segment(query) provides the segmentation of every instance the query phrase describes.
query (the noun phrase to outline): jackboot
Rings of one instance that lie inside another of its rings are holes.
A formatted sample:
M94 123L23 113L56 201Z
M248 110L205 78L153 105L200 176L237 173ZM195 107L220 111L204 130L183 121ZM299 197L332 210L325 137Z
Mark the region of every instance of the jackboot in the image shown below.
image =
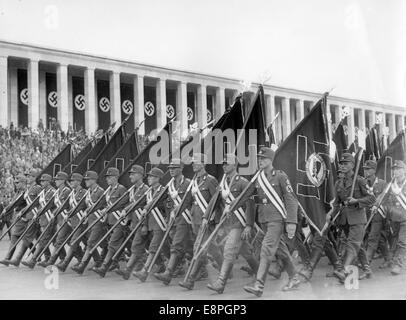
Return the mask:
M144 266L141 270L134 273L134 276L138 278L141 282L145 282L148 276L148 274L147 270L152 262L152 261L154 254L150 253L147 258L147 260Z
M112 262L112 258L114 254L114 252L110 250L109 250L100 268L93 268L92 271L93 271L100 275L100 277L104 278Z
M252 277L252 275L256 275L256 274L258 270L259 265L259 261L253 256L255 255L252 255L248 257L247 256L246 260L248 264L250 271L249 273Z
M215 291L219 294L223 294L226 284L228 278L234 264L230 262L232 261L228 261L224 260L220 273L217 280L212 284L208 284L207 287L209 289Z
M283 269L283 263L280 258L276 258L276 261L272 261L268 270L268 273L276 279L280 279Z
M243 287L244 290L249 293L256 295L257 297L261 297L263 293L264 286L266 279L268 271L270 265L270 261L267 259L262 259L260 262L257 274L256 280L253 286L251 285L247 285Z
M301 282L301 281L298 274L297 274L292 277L290 277L288 282L282 289L282 291L290 291L298 288Z
M117 271L116 269L116 274L117 274L123 277L124 280L128 280L131 276L131 274L133 270L135 265L139 259L139 257L134 254L132 254L124 270L118 269Z
M15 247L11 252L10 250L13 245L14 247L14 245L18 239L18 237L12 236L11 241L9 245L9 249L4 259L0 261L0 264L7 266L9 265L12 257L15 251Z
M92 257L90 254L90 249L88 250L86 250L84 255L80 263L76 267L76 265L71 268L72 270L81 275L84 271L86 267L90 261L91 257Z
M204 258L200 258L193 267L190 274L188 278L183 281L180 281L178 285L189 290L192 290L194 286L195 281L197 276L200 271L200 269L205 268L207 261L208 260Z
M23 241L19 251L18 252L15 258L10 261L9 264L17 267L19 266L22 259L24 255L28 248L28 245Z
M45 248L41 246L37 246L35 251L31 258L27 261L23 261L22 264L30 268L31 269L33 269L37 263L37 259L39 255L42 251Z
M75 250L73 248L69 247L65 259L55 266L57 267L59 271L64 272L65 272L69 264L73 258L75 254Z
M347 249L344 254L344 258L343 259L344 263L344 267L343 270L336 270L334 271L334 275L338 278L341 283L344 283L346 278L348 276L348 272L345 269L345 267L351 265L353 261L355 258L355 256L353 252Z
M359 280L368 279L370 279L372 276L372 272L367 256L366 250L363 248L361 248L358 253L358 258L361 265L361 270L362 268L363 273L359 275Z
M173 252L170 256L166 269L163 273L154 273L154 277L163 282L165 285L169 285L173 277L174 272L180 260L179 258L180 258L178 254Z
M340 272L344 270L344 268L340 259L334 247L325 245L324 247L324 251L329 261L333 266L333 271L326 274L326 277L335 277L334 271L338 270Z
M54 265L56 261L57 260L59 255L57 255L56 256L55 251L50 257L48 260L44 260L44 261L38 263L38 265L45 268L46 267L52 265Z
M312 277L313 273L313 271L318 263L322 255L323 251L321 248L316 247L312 250L310 259L309 260L308 264L303 267L299 272L299 275L303 278L303 282L307 282L308 280L309 282Z

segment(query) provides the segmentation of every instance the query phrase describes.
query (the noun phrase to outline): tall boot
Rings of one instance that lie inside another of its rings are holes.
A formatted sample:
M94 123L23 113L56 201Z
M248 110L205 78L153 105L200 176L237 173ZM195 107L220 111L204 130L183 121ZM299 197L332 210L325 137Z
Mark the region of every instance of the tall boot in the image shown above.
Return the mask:
M242 288L247 292L255 295L258 297L262 296L268 270L270 265L270 261L267 259L261 259L260 262L257 274L256 280L253 286L251 285L247 285Z
M136 254L132 254L124 270L119 269L117 270L116 271L117 274L123 277L124 280L128 280L131 276L131 274L133 270L136 263L138 262L139 258Z
M28 248L27 242L23 241L22 242L20 249L17 254L15 258L9 262L10 265L14 265L14 266L18 267L25 253Z
M23 261L22 264L30 268L31 269L33 269L37 263L37 259L39 255L45 247L38 245L36 248L34 253L28 261Z
M57 267L59 271L64 272L65 272L69 264L73 258L75 254L75 250L71 247L69 247L66 255L65 259L55 266Z
M10 250L14 245L18 239L18 237L14 236L12 236L10 241L9 248L9 249L4 259L0 261L0 264L2 264L6 266L8 266L13 255L15 251L15 247L14 249L10 251Z
M352 251L353 250L351 250L347 248L344 254L343 260L344 262L344 266L343 270L336 270L334 271L334 275L339 279L341 283L344 283L345 280L348 274L348 273L345 269L345 267L351 265L355 257Z
M302 282L308 281L312 278L313 272L318 263L321 258L323 251L320 247L316 247L312 250L308 265L306 267L306 265L299 271L299 275L303 277L304 281Z
M148 276L147 270L152 262L152 261L154 254L150 253L147 258L147 260L142 270L138 271L134 273L134 276L138 278L141 282L145 282Z
M155 273L154 275L158 280L162 281L165 285L169 285L173 277L174 272L180 260L180 256L176 253L172 253L170 256L166 269L163 273Z
M343 272L344 268L341 260L336 251L334 246L332 245L326 244L324 247L324 251L329 261L333 267L333 271L326 274L326 277L335 277L334 271L338 270L339 272Z
M90 261L90 260L92 256L90 254L90 248L86 250L84 255L80 263L76 267L76 265L71 268L72 270L81 275L84 271L86 267Z
M79 264L81 261L83 257L84 253L84 252L81 247L81 246L77 244L75 250L74 248L74 253L73 257L77 259L77 263L74 265L79 265Z
M100 267L103 262L103 261L105 257L106 256L102 257L97 250L95 250L92 255L94 263L93 267L91 268L96 268Z
M112 258L115 252L111 250L109 250L100 268L95 268L91 270L93 271L100 275L100 277L104 278L112 262Z
M212 284L208 284L207 287L209 289L215 291L219 294L223 294L226 285L227 279L228 279L233 266L233 262L226 260L224 260L220 273L217 280Z
M277 257L275 257L276 259L277 260L273 261L270 263L270 267L268 269L268 273L276 279L280 279L283 269L283 264L282 260Z
M368 279L372 277L372 271L367 257L366 250L363 248L362 247L359 251L358 256L359 261L361 264L363 273L359 276L359 280Z
M252 277L252 275L256 275L258 270L259 264L258 260L256 259L254 255L249 255L251 256L246 257L246 260L248 264L250 271L249 273Z
M194 286L195 280L196 282L196 277L202 268L204 268L207 262L207 258L200 258L195 264L193 267L189 276L185 281L180 281L178 285L189 290L192 290Z

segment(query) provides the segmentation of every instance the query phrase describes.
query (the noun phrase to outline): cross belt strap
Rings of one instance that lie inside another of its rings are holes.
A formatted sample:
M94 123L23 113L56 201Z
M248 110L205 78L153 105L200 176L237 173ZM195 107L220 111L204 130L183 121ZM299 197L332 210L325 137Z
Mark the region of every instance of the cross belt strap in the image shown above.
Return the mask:
M162 231L166 231L167 226L166 222L159 209L157 208L153 208L152 211L153 216L155 219L157 223Z
M197 204L203 213L206 212L208 205L208 204L202 194L197 183L197 181L194 181L192 187L192 194Z
M47 217L47 219L49 223L53 218L54 217L52 212L51 210L47 210L45 213L46 219Z
M385 219L386 217L384 209L382 206L379 206L377 209L378 213Z
M145 212L145 210L143 208L139 208L134 211L136 215L139 220L141 219Z
M403 208L404 209L406 210L406 198L405 194L402 193L402 189L403 189L406 183L406 178L404 182L401 186L398 186L395 180L391 186L391 190L397 200Z
M178 193L174 185L174 179L169 185L169 193L175 205L178 206L182 201L182 200L178 194ZM190 211L188 209L184 209L186 210L182 211L182 215L185 220L188 224L192 224L192 219ZM182 180L180 184L181 186L184 180L182 176Z
M286 219L287 215L287 213L283 202L275 190L269 182L264 172L261 172L258 177L258 182L261 188L270 201L275 207L277 209L284 219Z

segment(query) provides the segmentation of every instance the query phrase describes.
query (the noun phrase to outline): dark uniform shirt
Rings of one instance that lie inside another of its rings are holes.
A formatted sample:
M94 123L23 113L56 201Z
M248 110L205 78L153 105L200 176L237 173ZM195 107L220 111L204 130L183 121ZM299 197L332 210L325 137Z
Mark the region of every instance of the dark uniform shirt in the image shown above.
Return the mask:
M98 185L96 185L90 192L87 197L85 201L87 208L86 210L90 209L99 199L103 194L105 190L101 187ZM89 216L88 220L89 224L93 223L97 218L95 215L95 213L93 213Z
M42 190L44 193L43 201L41 201L41 196L39 203L35 206L33 206L32 210L25 215L25 218L29 220L33 219L34 214L34 210L39 210L44 206L45 206L48 201L53 197L53 194L55 190L50 184L48 187Z
M147 193L148 187L145 183L141 183L138 187L135 187L130 190L128 198L129 202L127 206L126 205L125 209L127 213L128 209ZM131 213L127 216L127 220L131 222L131 228L135 227L139 221L137 213L141 216L142 210L146 203L146 199L144 198L137 206L133 208Z
M69 187L65 185L63 185L57 189L55 196L53 200L53 204L49 210L54 212L60 207L70 194L71 191ZM45 213L42 213L39 219L40 226L43 227L47 225L49 221L48 220ZM49 202L48 201L47 197L45 197L47 202Z
M178 197L178 201L179 199L181 202L185 195L191 181L190 179L183 176L180 182L174 181L173 188L174 186L174 192L171 192L171 188L168 188L168 195L166 203L166 207L167 213L170 213L173 209L175 205L175 201L174 199ZM177 225L184 224L188 224L184 217L184 216L180 211L177 216L174 224Z
M168 194L164 194L154 207L156 209L158 209L161 214L162 218L164 219L164 223L166 223L166 219L167 215L165 209L166 209L167 195ZM152 211L153 209L154 208L150 208L152 209L150 213L148 214L147 221L148 230L150 231L155 230L162 230L157 221ZM152 196L152 200L146 203L148 203L152 202L161 192L163 187L160 183L159 185L150 190Z
M367 222L365 209L374 204L375 200L375 196L370 192L368 191L366 178L365 179L357 175L353 196L353 198L358 200L358 204L352 205L344 206L342 210L341 216L338 219L337 224L344 225L348 222L349 225L364 224ZM335 183L336 197L334 204L333 217L339 210L341 205L344 205L344 203L350 195L352 187L353 182L353 178L342 177Z
M73 199L75 200L69 200L69 212L73 212L71 211L74 210L80 201L85 195L86 194L86 190L80 186L74 190ZM70 222L73 228L79 224L80 220L77 214L76 214L70 218ZM85 205L83 202L80 209L79 207L78 209L83 210L85 209Z
M107 193L105 197L107 206L105 207L108 207L114 204L118 199L125 194L127 190L124 186L120 184L116 184L115 186L110 189ZM117 222L117 218L115 214L111 211L108 215L107 221L109 225L113 225ZM117 206L115 211L120 211L125 208L126 201L120 201L120 203L118 207Z

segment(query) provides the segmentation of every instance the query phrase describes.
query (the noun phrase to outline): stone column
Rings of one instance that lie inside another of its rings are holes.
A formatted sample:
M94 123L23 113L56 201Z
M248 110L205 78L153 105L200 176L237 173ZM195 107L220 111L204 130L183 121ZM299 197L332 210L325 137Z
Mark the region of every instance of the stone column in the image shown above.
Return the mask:
M360 107L358 114L359 125L359 129L361 129L365 132L366 132L365 117L365 109L361 108Z
M9 122L8 111L8 58L3 56L0 56L0 125L4 127L7 127Z
M282 128L283 139L287 139L286 138L289 134L291 131L291 125L290 106L290 98L286 97L285 96L282 100L282 117L283 121Z
M134 114L135 128L137 128L140 124L140 123L144 121L144 76L140 75L135 75L134 80ZM145 124L143 124L139 127L138 134L143 135L145 134Z
M215 119L217 120L224 114L225 110L225 89L220 87L217 87L216 90L215 99L214 118Z
M197 91L197 119L199 128L204 128L207 124L207 93L206 86L202 84L198 86Z
M120 93L121 95L120 88L120 73L115 71L111 71L109 75L110 94L111 106L110 115L111 113L111 124L115 122L115 129L116 129L120 126L123 119L121 119L121 102Z
M354 109L353 107L349 107L350 114L347 116L348 132L348 146L350 146L353 141L354 143L355 137L355 132L354 113Z
M299 123L304 117L304 100L302 99L297 99L296 102L296 108L297 122Z
M9 106L8 110L10 119L10 125L12 121L14 125L14 126L18 126L18 105L20 97L19 96L18 89L17 72L17 68L10 66L8 67L9 71L9 81L10 79L9 87L10 93L9 100Z
M391 113L392 114L388 114L389 118L389 134L390 144L396 136L395 119L395 114Z
M84 72L84 88L86 104L85 107L85 120L86 132L89 134L96 132L98 122L97 115L95 84L95 68L87 68Z
M372 111L368 111L369 127L369 129L373 128L376 122L376 113L373 109Z
M396 115L396 135L399 134L399 133L403 128L404 127L403 122L403 116L401 115Z
M69 111L68 102L68 66L60 63L57 67L57 103L58 107L57 112L58 118L62 131L68 131L69 114L68 116Z
M180 121L181 138L186 138L188 133L187 112L187 86L186 82L179 82L177 85L177 106L176 111L177 109L178 116L177 120Z
M156 101L157 123L157 128L158 130L162 129L165 125L167 120L166 113L166 80L164 79L157 79L156 88Z
M32 128L32 129L37 128L39 120L39 60L30 60L28 63L28 70L27 74L28 80L28 93L29 97L28 112L28 126Z

